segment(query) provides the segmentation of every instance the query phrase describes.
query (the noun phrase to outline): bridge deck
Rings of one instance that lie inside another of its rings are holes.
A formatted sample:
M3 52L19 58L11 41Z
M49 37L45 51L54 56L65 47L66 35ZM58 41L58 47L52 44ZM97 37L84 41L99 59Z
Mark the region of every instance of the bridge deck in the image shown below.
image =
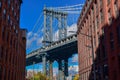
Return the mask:
M42 62L42 58L41 55L46 52L47 54L47 60L52 59L57 60L58 58L62 58L71 57L73 53L74 54L77 53L77 35L76 34L68 37L55 42L49 45L44 48L41 48L36 50L32 52L26 56L26 66L34 64L33 63L33 62L37 63Z

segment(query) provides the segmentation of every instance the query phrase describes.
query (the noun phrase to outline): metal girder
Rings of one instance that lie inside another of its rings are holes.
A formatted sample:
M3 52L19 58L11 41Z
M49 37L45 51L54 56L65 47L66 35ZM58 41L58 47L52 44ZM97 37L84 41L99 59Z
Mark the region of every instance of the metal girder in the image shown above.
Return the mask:
M53 10L54 9L49 9L45 7L44 8L43 12L44 10L44 35L43 39L44 45L45 46L51 43L52 41L53 43L53 30L52 32L53 28L53 18L57 18L58 22L58 26L59 34L58 33L59 37L59 41L60 40L64 38L66 38L67 34L67 13ZM47 43L48 42L50 43Z

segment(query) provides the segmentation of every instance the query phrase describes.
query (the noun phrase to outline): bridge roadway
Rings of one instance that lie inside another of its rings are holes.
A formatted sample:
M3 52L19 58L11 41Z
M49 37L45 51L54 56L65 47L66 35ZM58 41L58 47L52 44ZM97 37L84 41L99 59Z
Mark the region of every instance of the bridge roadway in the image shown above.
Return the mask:
M78 52L77 47L77 35L75 34L73 35L72 35L66 38L62 39L58 41L56 41L47 46L43 47L45 48L40 48L36 50L31 52L30 54L26 55L26 66L32 65L34 63L38 63L43 62L43 71L45 75L49 75L51 79L52 80L53 78L52 64L54 60L55 62L55 59L58 63L59 75L59 80L65 80L65 77L69 76L68 75L68 58L72 57L72 55L77 53ZM49 64L49 72L47 72L47 61Z

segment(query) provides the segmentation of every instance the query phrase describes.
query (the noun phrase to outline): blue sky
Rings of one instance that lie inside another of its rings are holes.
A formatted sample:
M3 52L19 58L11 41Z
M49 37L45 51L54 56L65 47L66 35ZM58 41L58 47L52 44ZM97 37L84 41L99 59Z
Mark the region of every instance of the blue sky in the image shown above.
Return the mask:
M20 22L20 27L22 28L26 28L28 31L29 34L33 29L33 27L38 19L38 18L42 13L44 5L46 5L46 7L55 7L68 6L73 5L80 4L84 3L85 0L23 0L23 3L21 5ZM36 33L39 28L39 26L43 27L41 25L43 22L43 16L42 16L40 21L34 29L35 30L31 33L33 34L32 36L29 37L28 40L31 39L33 39L33 38L33 35L34 35L35 36L37 35L37 37L35 37L34 39L38 40L40 39L38 37L40 37L43 35L42 31L40 31L39 35L37 34ZM76 23L79 16L80 15L73 15L71 14L68 18L68 26L70 26ZM33 40L33 41L30 46L31 47L27 48L26 52L27 54L31 52L31 51L36 49L40 47L41 45L42 44L38 45L37 46L37 41ZM71 62L70 64L72 65L76 65L79 63L75 62L72 62L72 60L73 59L69 59L69 62ZM33 66L29 66L28 68L27 66L27 69L31 69L32 67ZM57 65L55 62L54 67L57 67ZM35 68L38 68L38 65L36 65ZM74 20L71 20L71 18L73 18L74 16Z
M37 20L41 13L42 14L43 12L43 8L45 4L47 7L55 7L68 6L77 4L84 3L84 0L68 0L70 1L66 0L23 0L23 2L21 6L21 10L20 21L20 27L25 28L28 30L28 33L33 30L33 26L34 26ZM69 26L73 24L74 23L76 23L76 21L79 15L70 14L72 15L68 16L68 20L69 20L68 24ZM38 45L37 47L34 41L33 42L31 45L33 46L31 48L27 48L27 53L29 53L33 50L36 50L34 49L41 47ZM34 28L34 32L37 32L37 29L40 29L38 28L43 22L43 17L41 17L41 19L39 23L35 29ZM42 36L42 32L39 34L39 38L41 33ZM74 19L74 20L72 19L73 17Z
M20 19L21 17L20 22L21 22L20 25L21 27L26 28L27 28L28 32L29 31L33 28L33 26L37 20L39 16L42 12L44 5L46 5L48 7L56 7L65 6L77 4L84 3L84 0L68 0L70 1L66 0L23 0L23 2L21 6L21 14Z

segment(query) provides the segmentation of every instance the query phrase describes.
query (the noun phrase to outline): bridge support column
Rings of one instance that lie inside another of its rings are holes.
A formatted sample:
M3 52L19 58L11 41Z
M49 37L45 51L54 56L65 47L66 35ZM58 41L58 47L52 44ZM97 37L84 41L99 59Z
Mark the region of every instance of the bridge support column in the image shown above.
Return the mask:
M34 69L35 62L33 62L33 80L34 80L34 72L35 74Z
M65 80L66 80L66 79L68 76L68 58L64 60L64 70Z
M43 72L45 76L47 73L47 66L45 65L47 65L46 61L47 63L46 59L46 55L45 53L42 57L43 67Z
M62 26L61 19L61 14L59 14L58 19L58 25L59 33L58 31L59 36L59 40L62 39L62 28L61 24Z
M53 61L49 60L49 76L50 80L53 80Z
M57 80L64 80L63 72L62 67L62 60L60 60L59 62L58 60L58 65L59 69L58 67L59 71L58 70L59 79Z
M64 17L64 32L65 30L64 36L66 39L67 35L67 14L65 14Z

